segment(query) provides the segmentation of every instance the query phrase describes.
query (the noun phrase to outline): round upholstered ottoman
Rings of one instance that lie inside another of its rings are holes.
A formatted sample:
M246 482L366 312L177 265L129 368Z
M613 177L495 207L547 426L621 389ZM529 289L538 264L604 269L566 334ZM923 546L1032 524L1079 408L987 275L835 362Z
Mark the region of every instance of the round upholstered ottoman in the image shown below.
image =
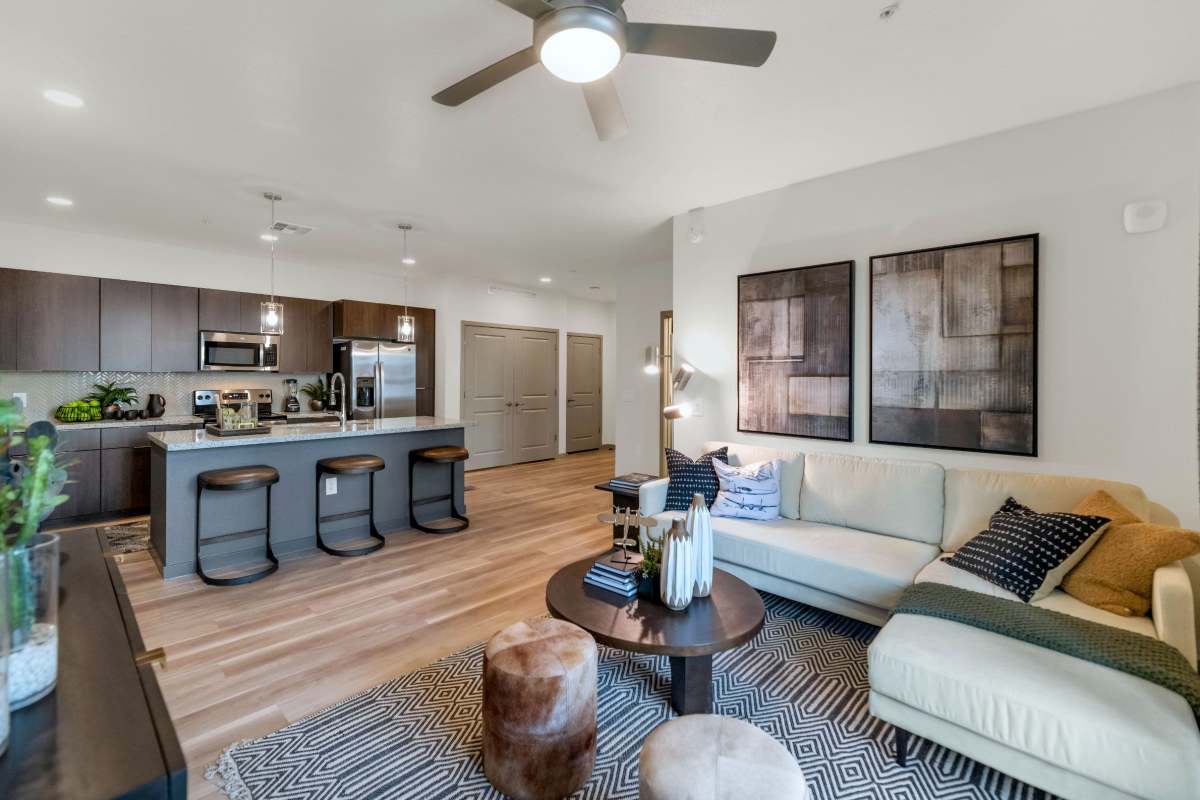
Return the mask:
M495 788L517 800L555 800L571 794L588 781L594 767L596 742L597 646L589 634L571 623L553 619L540 619L514 624L494 636L487 644L484 661L483 706L483 754L485 774Z
M713 715L686 715L660 725L645 739L640 758L640 799L645 800L732 800L736 798L772 798L776 800L808 800L809 796L803 773L787 749L768 734L745 721Z

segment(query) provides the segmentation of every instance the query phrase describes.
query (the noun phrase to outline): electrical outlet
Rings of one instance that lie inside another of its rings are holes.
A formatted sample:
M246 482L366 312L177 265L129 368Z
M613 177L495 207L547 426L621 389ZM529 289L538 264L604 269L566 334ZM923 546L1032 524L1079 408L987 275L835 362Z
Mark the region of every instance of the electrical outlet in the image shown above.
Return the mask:
M328 496L337 494L337 477L331 477L326 477L325 486L325 494Z
M26 392L13 392L12 398L18 406L19 410L23 410L27 408L28 404L28 396Z

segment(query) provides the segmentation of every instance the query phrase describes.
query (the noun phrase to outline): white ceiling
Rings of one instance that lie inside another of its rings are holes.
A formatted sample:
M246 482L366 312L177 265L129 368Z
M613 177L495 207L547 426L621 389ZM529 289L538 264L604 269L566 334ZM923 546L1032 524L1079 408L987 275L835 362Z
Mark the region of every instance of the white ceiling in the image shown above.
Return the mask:
M698 205L714 204L816 176L1131 97L1200 78L1200 2L1190 0L905 0L898 16L884 23L876 15L887 0L627 0L632 20L777 29L778 47L765 68L753 69L630 55L615 75L633 131L615 142L597 142L580 91L536 67L454 110L431 103L432 93L530 42L529 21L493 0L211 0L204 2L125 0L40 0L7 4L0 30L0 218L249 253L261 252L265 188L283 192L280 218L315 225L316 233L283 243L292 258L342 262L398 262L395 222L410 220L421 270L448 270L530 285L545 274L569 291L611 297L616 268L670 259L669 217ZM40 92L52 86L81 94L87 108L74 112L44 102ZM75 198L75 208L59 210L44 204L48 193Z

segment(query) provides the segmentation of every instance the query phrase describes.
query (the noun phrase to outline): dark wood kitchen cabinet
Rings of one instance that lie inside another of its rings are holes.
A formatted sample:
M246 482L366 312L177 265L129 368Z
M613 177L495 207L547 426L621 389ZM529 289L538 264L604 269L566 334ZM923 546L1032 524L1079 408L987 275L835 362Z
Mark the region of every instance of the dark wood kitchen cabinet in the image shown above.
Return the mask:
M434 416L435 381L436 310L432 309L412 307L411 312L414 318L416 349L416 414L423 416Z
M43 371L95 371L99 369L100 359L99 333L100 283L99 278L19 270L16 283L17 355L16 369L20 370Z
M264 294L240 293L240 327L233 329L245 333L259 333L261 329L261 303L269 300L269 296ZM285 332L288 320L285 307Z
M47 519L53 520L97 514L101 511L101 488L102 452L98 449L83 451L76 451L62 457L68 462L67 471L69 483L65 486L62 493L68 496L68 501L54 509Z
M242 297L240 292L202 288L198 290L198 330L241 332L242 308Z
M285 297L278 300L284 304L284 333L280 336L279 357L279 372L292 374L306 372L308 364L308 335L311 324L313 304L318 302L300 298Z
M100 371L146 372L152 370L152 285L148 283L113 279L100 279Z
M138 511L148 509L150 505L150 445L146 443L140 446L101 450L101 512Z
M194 372L198 370L199 358L198 290L193 287L159 284L152 284L151 300L152 339L151 348L151 372Z
M350 338L377 339L383 324L383 316L385 307L379 304L354 300L339 300L334 305L334 336L341 338Z
M19 276L24 271L12 269L0 269L0 370L17 370L17 291Z
M333 331L333 303L321 300L310 300L310 319L307 334L307 353L306 372L327 373L333 371L333 351L332 347Z

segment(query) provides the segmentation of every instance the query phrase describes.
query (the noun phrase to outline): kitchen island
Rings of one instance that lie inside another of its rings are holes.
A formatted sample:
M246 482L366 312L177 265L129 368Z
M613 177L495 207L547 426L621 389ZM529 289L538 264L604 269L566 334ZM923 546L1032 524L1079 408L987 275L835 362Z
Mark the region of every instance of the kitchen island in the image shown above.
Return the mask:
M302 425L278 425L261 435L217 436L198 429L151 433L151 546L166 579L195 574L197 474L210 470L264 464L279 471L280 480L272 490L271 543L277 556L312 550L313 557L330 558L317 550L315 525L317 488L314 470L318 459L367 453L383 458L387 467L375 475L375 522L384 534L409 527L409 452L433 446L463 446L466 422L433 417L405 417ZM266 490L245 492L206 493L203 516L205 539L263 525ZM252 567L263 562L264 547L261 537L205 545L203 557L206 571ZM368 476L343 476L336 481L336 492L322 480L321 516L329 516L365 509L368 504ZM415 489L418 498L446 495L450 484L447 466L418 466ZM326 523L321 527L325 541L334 544L365 538L365 516ZM449 515L449 501L421 506L421 519L439 519ZM458 463L455 504L464 510L462 464Z

